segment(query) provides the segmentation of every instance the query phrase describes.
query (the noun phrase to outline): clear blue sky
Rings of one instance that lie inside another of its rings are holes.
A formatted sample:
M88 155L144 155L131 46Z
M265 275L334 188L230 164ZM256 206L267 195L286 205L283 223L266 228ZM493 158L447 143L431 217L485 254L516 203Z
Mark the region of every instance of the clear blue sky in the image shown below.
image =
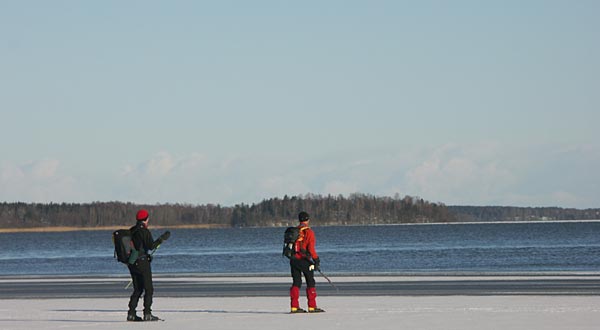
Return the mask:
M28 1L1 1L0 9L0 201L51 202L129 201L140 203L252 203L267 198L310 193L347 195L356 192L390 196L409 195L452 205L488 205L600 207L600 1L573 1Z

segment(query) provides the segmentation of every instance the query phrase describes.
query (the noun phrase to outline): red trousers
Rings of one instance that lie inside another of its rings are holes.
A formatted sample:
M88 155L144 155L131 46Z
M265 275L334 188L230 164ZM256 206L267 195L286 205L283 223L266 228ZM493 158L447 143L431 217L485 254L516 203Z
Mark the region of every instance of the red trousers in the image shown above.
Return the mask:
M317 307L316 299L317 295L316 288L312 287L310 287L306 289L306 294L309 308L313 308ZM300 288L296 286L291 286L290 291L291 307L299 308L300 306L299 304Z

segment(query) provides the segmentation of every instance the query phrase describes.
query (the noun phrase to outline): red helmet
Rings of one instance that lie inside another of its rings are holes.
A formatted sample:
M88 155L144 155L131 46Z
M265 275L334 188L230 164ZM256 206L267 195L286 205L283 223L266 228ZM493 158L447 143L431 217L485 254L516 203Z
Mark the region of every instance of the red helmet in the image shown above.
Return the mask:
M137 221L145 221L149 216L149 214L147 210L142 209L137 212L136 217Z

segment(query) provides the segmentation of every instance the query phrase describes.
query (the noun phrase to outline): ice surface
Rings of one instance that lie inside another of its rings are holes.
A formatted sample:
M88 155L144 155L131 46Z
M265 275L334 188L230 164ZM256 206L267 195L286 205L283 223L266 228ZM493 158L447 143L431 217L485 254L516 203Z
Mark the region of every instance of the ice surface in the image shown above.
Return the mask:
M596 296L436 296L420 297L398 296L370 296L350 297L326 296L318 298L319 306L325 309L326 313L288 315L288 297L277 297L189 298L172 298L154 297L154 314L165 319L165 322L139 323L126 322L127 299L120 298L100 299L88 299L0 300L0 329L134 329L235 329L254 330L285 329L291 326L305 329L384 330L416 329L441 330L521 329L525 330L544 329L556 330L597 329L600 322L600 297Z

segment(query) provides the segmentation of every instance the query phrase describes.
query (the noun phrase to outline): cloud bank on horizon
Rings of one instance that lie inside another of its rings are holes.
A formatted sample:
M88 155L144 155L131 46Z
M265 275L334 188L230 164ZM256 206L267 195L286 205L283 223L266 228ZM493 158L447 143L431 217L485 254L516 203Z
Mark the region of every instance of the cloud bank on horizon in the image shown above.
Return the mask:
M466 0L449 3L422 1L418 3L333 1L323 4L270 2L167 3L126 2L81 3L61 2L13 2L0 4L0 152L0 202L58 202L129 201L139 203L179 203L232 205L287 195L367 193L380 196L409 195L451 205L496 205L600 208L600 144L600 45L597 41L599 2L511 1L484 3Z
M524 206L595 207L597 183L584 172L590 164L600 164L600 150L581 148L562 150L547 148L517 150L507 150L497 145L483 144L467 147L449 144L433 149L414 153L394 152L371 154L366 159L351 154L311 159L256 159L245 156L221 158L194 153L180 156L164 151L156 153L149 159L136 164L122 164L121 170L108 174L109 180L101 183L97 177L72 175L61 168L59 159L45 159L26 164L3 163L0 169L0 197L6 201L57 202L126 201L141 203L177 203L233 205L239 203L255 203L267 198L306 194L339 195L347 196L353 193L368 193L380 196L411 195L450 205L501 205Z

